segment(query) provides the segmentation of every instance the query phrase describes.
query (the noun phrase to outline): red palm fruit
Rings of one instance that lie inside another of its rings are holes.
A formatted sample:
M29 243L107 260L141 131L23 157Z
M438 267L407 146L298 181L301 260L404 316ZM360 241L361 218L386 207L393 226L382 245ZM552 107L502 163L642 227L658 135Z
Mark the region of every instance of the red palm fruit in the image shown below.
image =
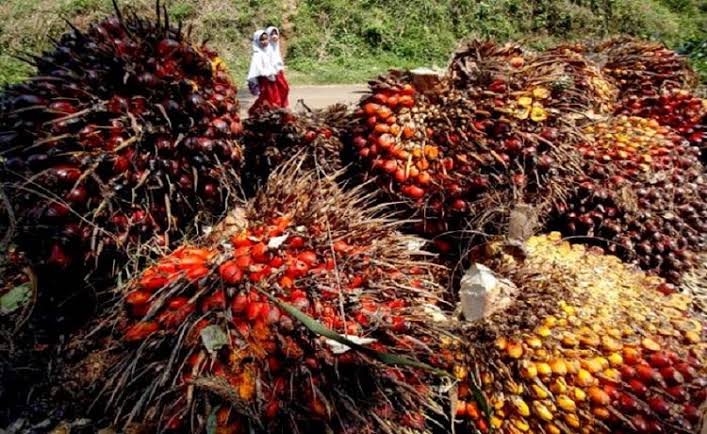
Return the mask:
M413 199L420 199L425 196L425 191L421 188L414 185L407 185L402 188L402 192L407 196Z
M313 251L304 251L297 256L298 260L301 261L310 266L314 266L318 261L317 256Z
M364 105L364 112L369 116L374 116L377 112L379 107L377 104L373 103L368 103Z
M248 297L243 294L238 294L233 297L231 304L231 310L235 313L240 313L245 312L249 303Z
M126 303L132 305L143 305L149 301L151 294L147 292L142 291L138 291L134 291L127 295L125 299Z
M187 279L192 280L192 281L200 279L207 275L209 272L209 268L208 268L204 266L197 266L187 270L186 275Z
M152 292L165 286L170 282L166 277L151 275L146 275L140 280L140 287L148 292Z
M230 285L234 285L240 282L243 277L243 273L239 264L235 261L228 261L219 266L219 273L222 279L226 284Z
M259 263L268 262L267 248L266 244L260 242L252 247L251 251L251 255L254 261Z
M415 104L415 99L411 96L407 95L404 95L399 98L399 103L398 101L399 106L400 106L408 108L413 107Z
M203 300L201 306L203 312L207 312L214 309L225 309L226 301L224 292L219 290L215 292L211 295Z
M186 305L189 301L190 300L186 297L174 297L169 301L168 305L169 309L176 310L180 309Z
M124 335L124 339L129 342L140 341L145 339L152 334L159 330L159 323L152 321L143 321L139 322L127 329Z
M315 131L309 130L304 135L304 139L306 143L311 143L316 139L317 135Z

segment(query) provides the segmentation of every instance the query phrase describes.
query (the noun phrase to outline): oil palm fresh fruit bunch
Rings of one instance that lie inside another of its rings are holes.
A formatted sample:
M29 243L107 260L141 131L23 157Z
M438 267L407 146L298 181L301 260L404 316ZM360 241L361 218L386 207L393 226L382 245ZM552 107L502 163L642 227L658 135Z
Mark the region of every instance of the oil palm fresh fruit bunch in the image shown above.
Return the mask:
M218 242L184 246L157 261L131 284L118 308L117 322L110 324L121 360L116 364L105 385L119 421L140 416L164 429L201 430L208 414L214 414L220 428L229 432L316 432L373 433L388 429L418 431L426 430L425 412L436 408L432 374L420 363L434 363L438 332L425 309L433 309L440 294L432 280L436 269L421 252L409 250L414 238L395 232L398 225L368 206L368 199L360 189L342 193L332 179L298 169L303 160L299 159L281 166L247 207L240 230ZM352 349L321 331L321 326L360 345ZM377 352L387 353L391 359L383 363ZM204 415L204 419L192 418L193 413Z
M455 409L458 432L632 433L698 433L702 408L707 398L707 356L705 348L707 324L704 317L694 312L691 296L672 292L662 279L650 276L625 265L616 258L561 241L559 233L534 237L526 242L526 259L517 259L492 246L485 262L498 276L512 282L517 289L506 307L479 321L462 326L460 330L469 347L459 351L456 372L459 381Z
M628 37L617 37L603 42L594 48L594 54L602 58L602 72L614 79L620 91L620 99L631 95L646 96L659 96L664 90L677 89L693 89L698 83L696 75L687 62L686 58L656 42L646 41Z
M371 95L363 99L356 115L360 124L353 130L351 142L365 173L376 177L383 190L406 203L424 218L422 231L436 234L461 228L496 232L503 223L509 207L516 201L536 204L545 213L553 203L562 201L565 186L559 180L563 173L572 174L579 170L579 156L572 145L582 141L573 126L575 121L561 117L560 112L551 107L556 97L553 90L533 81L519 78L530 74L520 72L525 62L512 66L506 62L481 73L456 79L462 57L452 63L449 74L441 78L441 84L431 89L421 89L413 73L393 72L370 83ZM483 64L485 50L479 49L478 56L468 55Z
M282 163L301 153L308 157L305 164L310 168L318 168L327 173L332 173L343 168L342 155L343 147L339 137L347 125L349 111L345 105L337 104L325 109L295 113L287 110L274 110L265 112L256 117L248 118L244 123L244 135L243 140L245 152L244 181L251 193L267 180L269 173Z
M27 60L37 67L34 76L24 83L7 87L0 98L0 174L13 210L2 225L14 224L18 246L34 264L61 270L72 268L100 268L103 275L119 271L128 254L147 255L151 249L168 246L194 225L200 215L221 214L229 196L224 179L236 177L242 151L236 139L242 133L236 89L217 55L204 45L197 45L178 27L170 24L158 3L156 19L145 19L132 13L128 18L116 7L116 15L90 26L85 32L75 29L63 35L51 50Z
M617 112L656 120L659 124L671 127L693 145L702 149L702 160L703 164L707 163L706 155L707 141L707 100L698 97L683 89L674 89L658 95L648 96L632 95L625 99L619 107Z
M707 180L704 175L704 169L698 160L698 150L669 128L661 126L656 121L637 117L619 116L609 121L587 126L584 130L590 140L579 148L585 159L585 175L576 179L575 193L565 208L560 206L558 221L552 224L566 235L578 236L589 242L598 243L625 260L637 263L644 269L665 277L673 283L679 282L683 274L699 263L697 254L707 250Z

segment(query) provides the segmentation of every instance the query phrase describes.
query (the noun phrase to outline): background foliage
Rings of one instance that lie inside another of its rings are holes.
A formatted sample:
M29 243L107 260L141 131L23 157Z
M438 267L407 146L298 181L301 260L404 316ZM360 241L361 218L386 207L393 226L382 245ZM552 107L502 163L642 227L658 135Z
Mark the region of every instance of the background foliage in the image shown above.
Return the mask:
M690 56L703 79L707 80L707 2L700 0L373 0L288 0L266 1L244 0L172 0L166 3L170 15L192 25L196 34L209 39L225 58L238 82L242 82L249 59L250 36L256 27L272 23L283 27L287 41L287 60L290 78L299 83L328 83L361 82L393 66L403 67L445 65L451 52L462 38L489 37L501 40L519 40L534 47L543 47L557 42L599 38L622 33L658 40ZM12 57L13 52L36 52L48 46L51 37L59 34L67 27L64 18L81 27L112 10L110 0L0 0L0 84L17 81L30 72L28 67ZM153 0L124 1L137 9L153 9Z

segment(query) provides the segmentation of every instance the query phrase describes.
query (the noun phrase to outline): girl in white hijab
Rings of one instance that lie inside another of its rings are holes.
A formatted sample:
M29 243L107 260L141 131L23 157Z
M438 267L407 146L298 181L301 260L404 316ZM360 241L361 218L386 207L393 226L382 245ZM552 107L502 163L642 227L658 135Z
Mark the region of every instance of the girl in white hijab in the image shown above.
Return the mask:
M278 87L279 95L281 99L280 104L281 107L285 108L289 107L288 94L289 96L289 85L284 73L284 61L283 61L280 49L280 37L279 28L271 26L266 29L270 44L268 50L268 51L271 62L276 71L276 82Z
M252 115L268 107L280 107L280 99L276 77L277 72L272 63L268 49L269 43L269 35L263 30L259 30L254 33L252 43L253 52L250 66L247 78L248 85L252 94L259 96L249 111L248 113Z

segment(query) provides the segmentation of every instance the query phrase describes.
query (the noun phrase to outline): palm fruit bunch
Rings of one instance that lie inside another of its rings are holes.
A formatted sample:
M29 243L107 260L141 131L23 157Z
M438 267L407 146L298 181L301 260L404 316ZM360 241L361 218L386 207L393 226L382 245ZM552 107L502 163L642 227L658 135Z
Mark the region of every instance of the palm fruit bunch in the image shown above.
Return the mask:
M343 167L342 156L343 146L339 138L348 121L348 107L342 104L337 104L325 109L307 111L296 113L281 109L265 111L257 116L244 120L244 132L243 141L245 152L245 162L242 177L246 187L251 194L266 181L269 174L280 164L291 159L297 154L301 153L307 156L306 167L322 169L326 173L334 173Z
M550 224L567 235L585 237L589 242L601 245L625 260L639 264L642 268L665 277L673 283L679 282L683 273L698 265L697 254L707 250L707 184L703 168L697 159L698 151L668 127L663 127L654 120L636 117L618 116L610 120L585 127L584 131L589 140L579 148L585 159L585 175L575 178L576 188L572 198L558 209L558 220Z
M133 14L126 18L116 5L116 15L90 26L86 31L74 29L60 37L52 50L31 59L37 71L28 82L8 87L0 97L0 177L13 208L2 224L15 224L18 246L36 264L58 269L89 264L112 272L120 268L125 252L147 254L151 248L169 245L201 215L221 213L229 196L224 180L236 176L242 152L237 139L242 130L236 89L217 54L204 45L197 45L178 27L170 24L165 11L161 13L157 3L157 19L148 20Z
M506 307L476 322L464 324L459 329L470 349L458 349L455 372L459 381L455 405L456 432L543 433L698 433L703 404L707 401L707 324L704 317L692 310L692 300L688 295L665 291L666 282L624 265L618 258L561 241L559 232L532 237L526 242L526 259L517 259L492 244L487 250L485 263L499 276L515 285L514 297Z
M658 95L646 96L632 95L623 100L617 112L630 115L653 119L662 125L671 127L693 145L702 149L702 163L707 165L707 100L698 97L683 89L673 89Z
M608 76L614 79L620 91L621 99L630 95L649 96L659 96L664 90L675 89L693 89L698 82L696 75L689 65L684 57L656 42L646 41L628 37L616 37L603 42L594 48L594 54L602 59L602 71Z
M436 268L409 244L420 241L395 231L399 225L376 213L360 189L344 192L337 187L334 178L299 169L301 159L282 165L245 209L240 229L218 242L185 246L162 258L129 285L113 329L122 359L105 378L111 399L108 405L120 421L143 417L162 429L203 430L208 415L213 414L220 432L310 432L373 433L393 429L397 432L425 431L425 412L436 407L431 375L419 362L433 363L439 334L425 309L433 309L440 292L432 278ZM325 334L335 333L360 346L353 349ZM380 361L379 353L403 359ZM330 331L321 336L321 326Z
M579 171L579 157L573 146L582 139L571 126L574 121L565 119L552 106L561 99L562 87L556 87L523 70L527 60L505 47L498 47L499 54L488 54L489 47L483 44L475 51L464 52L468 59L458 56L452 63L449 74L441 79L438 86L427 89L417 84L415 74L393 72L370 83L371 95L363 99L356 116L360 119L359 126L353 130L352 141L365 172L376 176L383 190L405 201L425 217L423 232L438 233L462 227L491 232L504 221L509 203L524 202L535 204L544 212L564 197L565 184L556 181ZM500 61L511 55L521 60L511 62ZM483 59L476 64L472 59Z

